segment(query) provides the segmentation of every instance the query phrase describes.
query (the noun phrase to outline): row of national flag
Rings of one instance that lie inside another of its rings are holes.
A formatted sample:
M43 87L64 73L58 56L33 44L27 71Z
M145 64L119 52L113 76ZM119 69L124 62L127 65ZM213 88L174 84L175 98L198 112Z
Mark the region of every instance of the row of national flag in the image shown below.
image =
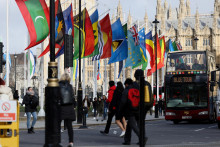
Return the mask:
M92 61L106 58L110 58L108 64L119 62L120 64L119 75L123 67L130 67L135 68L141 66L143 70L148 69L148 75L150 75L156 70L155 63L155 50L152 33L151 31L145 35L145 31L143 27L139 32L137 24L128 29L126 24L122 26L120 19L119 19L111 25L109 14L100 20L97 9L90 17L86 8L83 9L81 17L81 25L79 28L79 14L73 17L72 8L72 4L63 12L59 0L56 0L55 5L55 38L56 58L64 53L64 34L68 34L74 36L74 69L77 69L78 65L76 60L79 58L79 33L81 33L81 47L82 51L81 58L92 57ZM30 45L25 49L28 49L42 42L49 34L49 10L44 0L15 0L23 16L29 31L30 37ZM175 51L181 49L181 45L169 40L169 49L166 50L165 38L156 36L157 54L157 69L164 67L164 60L167 51ZM47 47L39 57L43 56L50 51L49 43ZM124 66L122 60L126 60ZM75 76L76 71L74 71Z

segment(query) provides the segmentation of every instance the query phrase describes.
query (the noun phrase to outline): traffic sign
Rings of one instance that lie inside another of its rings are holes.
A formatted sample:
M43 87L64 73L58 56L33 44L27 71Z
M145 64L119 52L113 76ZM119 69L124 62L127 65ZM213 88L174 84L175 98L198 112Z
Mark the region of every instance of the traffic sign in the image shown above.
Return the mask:
M4 101L0 100L0 122L15 122L17 118L17 101Z

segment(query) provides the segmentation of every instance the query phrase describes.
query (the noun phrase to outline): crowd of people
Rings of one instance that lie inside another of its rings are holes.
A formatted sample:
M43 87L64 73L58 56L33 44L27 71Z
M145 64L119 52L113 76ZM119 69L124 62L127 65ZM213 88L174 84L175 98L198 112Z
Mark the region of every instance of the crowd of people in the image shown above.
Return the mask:
M139 132L140 132L139 127L140 116L139 113L139 102L140 98L139 91L139 78L145 75L143 70L136 70L134 77L135 77L135 81L129 78L123 83L118 81L116 85L114 81L109 81L109 85L108 96L103 95L102 97L95 98L91 101L86 95L82 102L83 106L83 109L86 109L87 115L88 118L88 112L93 112L93 118L97 121L101 120L102 121L108 119L104 130L99 132L105 135L109 134L110 129L113 117L115 116L115 122L121 130L120 137L124 137L123 145L130 145L131 139L131 135L132 129L138 137L140 137ZM70 83L70 75L66 73L61 76L59 84L60 88L61 100L61 116L60 120L63 121L68 131L69 141L68 147L72 147L74 140L73 141L74 135L72 126L72 122L76 120L75 109L77 105L75 99L72 85ZM34 133L34 127L36 123L37 119L37 107L39 104L39 98L34 92L33 87L28 87L26 94L23 99L22 105L25 105L25 112L27 116L27 129L30 134ZM4 85L3 80L0 80L0 99L6 99L7 94L7 100L13 100L13 95L10 88ZM145 81L145 86L147 86L147 92L145 89L145 96L153 97L152 92L151 86L149 82ZM145 117L147 113L151 108L151 106L145 104L144 112ZM14 95L14 99L19 99L18 92L19 91L15 91ZM134 104L132 99L134 97L139 97L139 100L134 100ZM33 116L33 120L30 124L31 118L31 114ZM146 136L144 141L146 144L147 138ZM161 115L161 109L160 112Z

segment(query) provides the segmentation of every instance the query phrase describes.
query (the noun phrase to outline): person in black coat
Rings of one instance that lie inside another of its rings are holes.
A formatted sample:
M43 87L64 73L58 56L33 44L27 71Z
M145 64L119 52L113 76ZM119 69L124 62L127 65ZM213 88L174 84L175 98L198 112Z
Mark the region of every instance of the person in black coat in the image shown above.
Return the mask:
M125 118L123 114L123 111L119 111L121 102L122 94L124 90L124 88L122 82L117 82L117 86L115 92L114 91L112 102L111 100L110 106L115 107L116 109L116 115L115 113L116 118L115 121L118 126L119 126L122 131L121 135L119 136L122 137L125 135L126 127L127 124ZM122 120L122 124L121 122Z
M94 113L94 119L96 119L97 105L98 105L97 98L95 96L93 103L92 101Z
M34 126L37 120L37 107L39 104L39 100L37 96L35 94L32 88L33 87L28 87L28 92L27 90L26 94L23 99L22 105L26 104L25 105L25 112L27 116L27 126L28 132L29 134L34 133L35 133L34 130ZM32 114L33 118L32 125L30 125L31 116Z
M61 122L63 119L65 123L68 130L69 142L69 143L68 147L73 147L73 134L72 121L75 121L76 119L75 110L76 104L74 96L73 88L71 84L70 83L71 77L66 73L62 75L59 83L61 96Z

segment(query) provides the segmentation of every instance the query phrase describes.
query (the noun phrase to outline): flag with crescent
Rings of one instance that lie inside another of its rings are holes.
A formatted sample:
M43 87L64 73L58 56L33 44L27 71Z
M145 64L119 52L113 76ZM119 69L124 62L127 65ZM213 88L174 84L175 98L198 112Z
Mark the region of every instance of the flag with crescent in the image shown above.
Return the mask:
M40 43L48 36L49 32L49 11L47 6L45 0L15 0L25 21L27 27L29 32L30 39L30 43L26 49L28 49L39 44Z

